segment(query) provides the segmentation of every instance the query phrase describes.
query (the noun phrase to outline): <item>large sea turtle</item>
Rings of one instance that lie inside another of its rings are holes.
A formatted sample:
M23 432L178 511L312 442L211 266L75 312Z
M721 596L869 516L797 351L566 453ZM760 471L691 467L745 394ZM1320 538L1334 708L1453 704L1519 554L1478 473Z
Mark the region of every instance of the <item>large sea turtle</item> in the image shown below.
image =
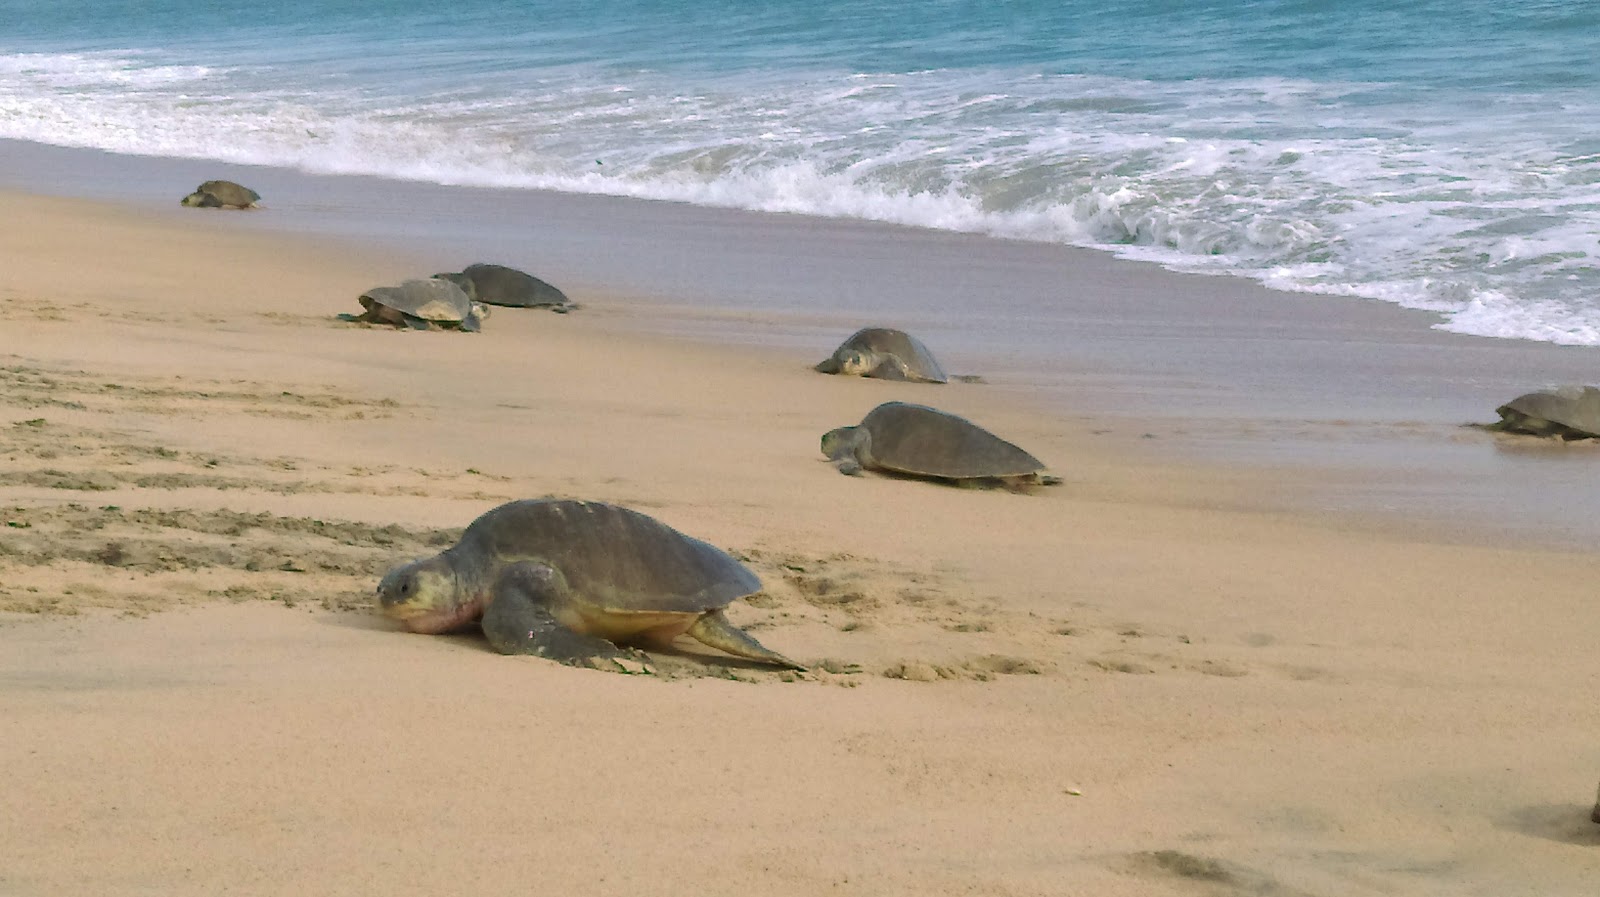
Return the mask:
M211 180L203 183L193 192L180 201L183 206L194 207L236 209L254 208L261 197L255 191L234 182L223 180Z
M1500 421L1487 425L1486 429L1569 439L1600 438L1600 390L1592 386L1568 385L1522 395L1499 407Z
M437 278L405 280L399 287L375 287L358 298L365 311L362 315L340 315L346 320L388 324L422 330L448 328L476 332L481 329L481 320L488 315L485 307L472 301L462 289L453 282Z
M1004 485L1010 487L1059 484L1061 479L1043 473L1045 465L1026 451L959 416L917 404L887 402L871 410L859 425L837 428L821 436L821 450L844 474L859 475L863 468L951 481L961 485L976 486Z
M761 589L760 579L725 552L635 511L606 503L544 499L514 501L490 510L471 523L454 546L433 557L401 565L388 572L377 587L381 611L416 632L439 633L479 620L491 646L502 654L532 654L567 664L626 670L645 656L618 645L646 640L663 644L682 634L733 655L799 671L804 667L770 650L728 621L724 607Z
M440 273L434 277L449 279L458 284L473 300L493 305L512 307L545 308L558 313L566 313L576 307L561 290L535 277L517 269L495 264L478 263L469 266L458 273Z
M946 383L949 379L927 348L917 338L897 329L870 327L859 330L838 347L831 356L814 367L821 373L853 375L883 379L937 383Z

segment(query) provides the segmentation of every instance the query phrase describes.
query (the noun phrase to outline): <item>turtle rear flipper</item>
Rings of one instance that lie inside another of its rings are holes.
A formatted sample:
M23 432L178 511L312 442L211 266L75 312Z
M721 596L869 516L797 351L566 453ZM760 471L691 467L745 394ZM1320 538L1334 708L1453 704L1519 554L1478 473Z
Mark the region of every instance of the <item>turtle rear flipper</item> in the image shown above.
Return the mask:
M803 672L807 668L765 647L747 633L732 624L727 618L723 610L719 608L705 613L686 631L687 635L702 643L732 655Z
M565 600L559 575L548 565L525 563L503 576L481 621L482 630L493 648L501 654L538 656L567 665L623 672L650 672L647 656L637 650L622 648L605 639L573 631L556 620L549 608L551 603Z

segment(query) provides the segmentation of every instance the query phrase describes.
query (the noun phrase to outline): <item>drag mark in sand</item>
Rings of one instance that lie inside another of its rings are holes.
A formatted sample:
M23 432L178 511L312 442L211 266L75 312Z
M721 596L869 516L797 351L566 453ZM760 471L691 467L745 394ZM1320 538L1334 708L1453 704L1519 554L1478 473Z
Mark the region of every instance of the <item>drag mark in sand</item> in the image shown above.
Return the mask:
M399 498L494 504L581 485L505 477L475 469L429 471L370 461L357 467L288 456L269 457L181 445L168 422L175 416L215 421L230 415L363 421L431 410L307 385L288 390L250 381L133 377L47 367L14 357L0 364L0 411L11 417L0 429L0 611L72 615L93 608L140 614L205 601L263 600L369 614L375 581L395 562L436 552L459 536L459 530L420 529L253 512L279 496L334 495L358 497L361 517L390 518L386 503ZM1187 672L1232 679L1263 667L1083 606L1069 618L1017 610L1013 602L977 590L955 570L920 570L843 552L809 554L764 546L732 551L759 574L766 588L732 609L737 624L752 631L788 629L785 637L812 633L812 678L849 687L874 676L911 683L990 682L1009 677ZM656 670L666 678L712 676L758 682L794 679L794 675L748 668L688 651L672 650L655 658ZM94 425L115 415L117 428ZM253 511L230 510L245 501Z
M74 614L91 607L145 613L204 600L268 599L290 604L310 601L329 609L370 610L373 583L397 556L428 554L458 538L459 530L414 529L226 510L145 509L69 504L47 507L11 507L0 510L0 568L5 574L0 590L0 611Z
M1155 631L1091 608L1075 608L1073 619L1054 618L1019 609L997 597L978 594L958 574L921 571L843 552L812 556L767 548L749 548L732 552L758 572L767 588L742 603L767 617L740 623L752 631L784 625L810 625L832 631L829 641L839 647L820 662L825 671L831 662L887 678L920 683L949 681L986 682L1009 676L1194 673L1227 679L1242 677L1263 666L1209 645L1195 644L1183 633Z
M101 413L134 412L162 415L193 416L233 413L304 420L336 417L351 420L389 417L404 406L391 398L369 399L325 391L290 391L246 380L213 381L172 378L114 377L77 370L51 369L24 363L12 356L11 363L0 365L0 404L26 408L52 407Z
M101 493L137 490L190 490L279 494L338 493L385 496L432 496L469 500L507 500L506 479L474 470L442 472L379 465L336 467L290 457L254 457L232 453L178 449L128 432L66 425L43 416L17 421L0 432L0 473L11 487L29 486L68 491Z

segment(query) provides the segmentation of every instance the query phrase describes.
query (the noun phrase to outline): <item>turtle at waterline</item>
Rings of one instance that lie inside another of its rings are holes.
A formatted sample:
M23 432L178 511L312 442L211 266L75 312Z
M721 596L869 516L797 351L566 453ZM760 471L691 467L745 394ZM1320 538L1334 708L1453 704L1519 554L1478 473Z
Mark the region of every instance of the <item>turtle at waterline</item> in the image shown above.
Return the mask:
M1582 385L1567 385L1521 395L1496 409L1502 420L1492 424L1480 425L1483 429L1573 440L1600 437L1600 388Z
M864 469L942 480L973 487L1003 486L1014 488L1036 485L1059 485L1061 479L1044 473L1045 465L1026 451L959 416L926 406L890 401L871 410L858 425L833 429L821 436L821 450L844 475L860 475Z
M894 380L945 384L950 379L924 344L915 337L898 329L871 327L860 329L845 341L827 358L813 368L821 373L849 375Z
M196 190L181 200L179 204L189 207L235 209L246 209L255 208L261 197L253 190L231 181L221 180L212 180L201 183Z
M473 300L487 304L508 307L544 308L557 313L566 313L577 308L562 291L550 284L520 270L496 264L478 263L468 266L459 273L441 273L434 276L452 281L462 288Z
M436 278L406 280L399 287L377 287L369 290L358 298L365 312L361 315L345 314L339 316L341 320L383 324L420 330L449 329L477 332L488 313L487 307L473 301L453 282Z

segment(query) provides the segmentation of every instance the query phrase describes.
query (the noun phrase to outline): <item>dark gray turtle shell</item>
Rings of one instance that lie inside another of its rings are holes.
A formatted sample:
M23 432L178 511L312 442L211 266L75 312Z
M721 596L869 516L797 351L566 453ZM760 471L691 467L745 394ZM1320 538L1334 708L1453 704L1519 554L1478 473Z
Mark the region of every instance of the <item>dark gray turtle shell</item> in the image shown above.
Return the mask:
M1570 385L1548 390L1525 394L1496 409L1502 419L1496 428L1517 432L1527 432L1539 435L1561 435L1569 438L1600 437L1600 389L1591 386Z
M903 362L908 378L937 383L948 383L948 377L927 348L920 340L898 329L869 327L859 330L838 347L830 358L817 365L817 370L827 373L839 373L841 356L853 350L896 358Z
M182 205L193 207L228 208L252 208L261 198L255 191L234 182L223 180L211 180L203 183L181 201Z
M531 275L516 269L494 264L478 263L469 266L459 273L435 275L453 281L462 287L474 300L488 304L509 307L548 308L558 311L566 311L573 307L567 296L559 289Z
M867 414L859 425L870 433L870 453L875 464L889 470L924 476L957 479L1022 476L1044 471L1045 465L1026 451L961 417L926 406L897 402L881 404Z
M486 512L469 525L456 546L446 551L456 569L477 564L490 569L528 560L546 563L561 573L575 601L603 612L637 612L701 614L762 590L757 576L724 551L633 510L604 503L569 500L543 499L513 501ZM483 582L493 582L492 570L483 569Z
M445 324L461 323L475 316L472 301L462 289L453 282L436 278L406 280L399 287L377 287L369 290L360 297L361 304L371 313L374 303L421 320Z

